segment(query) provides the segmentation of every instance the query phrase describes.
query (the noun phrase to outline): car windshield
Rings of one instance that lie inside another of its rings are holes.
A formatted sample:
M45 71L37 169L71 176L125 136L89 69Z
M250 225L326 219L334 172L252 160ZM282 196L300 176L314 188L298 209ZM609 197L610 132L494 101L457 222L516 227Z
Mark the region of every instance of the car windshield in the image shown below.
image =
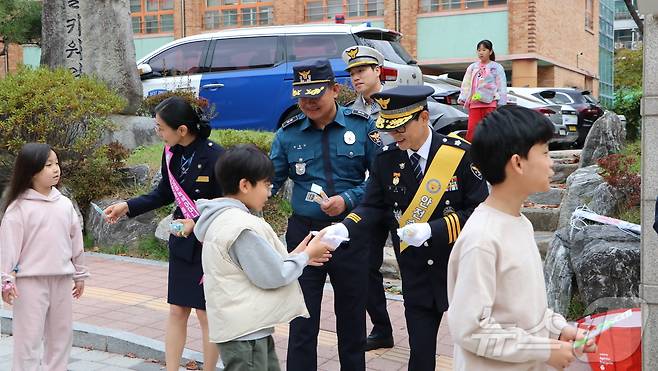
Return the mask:
M386 60L394 63L403 64L414 64L414 59L404 48L400 43L398 39L398 35L382 32L362 32L357 34L363 43L367 46L373 47L383 54Z

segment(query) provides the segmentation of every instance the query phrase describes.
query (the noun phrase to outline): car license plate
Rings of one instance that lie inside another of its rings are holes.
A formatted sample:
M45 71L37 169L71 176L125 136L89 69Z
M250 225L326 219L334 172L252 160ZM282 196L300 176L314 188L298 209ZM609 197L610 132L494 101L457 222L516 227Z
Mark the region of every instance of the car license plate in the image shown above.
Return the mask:
M577 123L577 116L575 115L564 115L562 116L563 120L563 124L566 125L576 125Z
M574 125L570 125L569 124L568 129L571 132L575 132L577 131L577 127Z
M564 129L560 129L559 131L559 135L561 136L565 136L566 134L566 130Z

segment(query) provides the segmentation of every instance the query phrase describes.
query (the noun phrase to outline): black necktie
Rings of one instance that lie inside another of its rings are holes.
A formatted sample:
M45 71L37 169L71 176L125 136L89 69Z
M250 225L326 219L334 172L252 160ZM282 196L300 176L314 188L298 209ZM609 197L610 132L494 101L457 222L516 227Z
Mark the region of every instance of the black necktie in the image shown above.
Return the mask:
M420 161L420 156L418 153L414 152L414 153L410 155L410 162L412 166L413 171L416 178L419 183L422 181L423 177L423 172L421 168Z

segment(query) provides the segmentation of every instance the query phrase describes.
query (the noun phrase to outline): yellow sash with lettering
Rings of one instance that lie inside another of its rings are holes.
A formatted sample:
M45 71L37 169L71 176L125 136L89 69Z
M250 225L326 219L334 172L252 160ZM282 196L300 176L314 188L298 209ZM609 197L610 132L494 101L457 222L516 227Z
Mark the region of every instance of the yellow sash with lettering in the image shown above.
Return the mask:
M427 222L439 204L447 188L449 182L452 178L465 152L464 150L459 148L448 145L442 145L435 155L432 162L427 168L424 176L415 195L410 204L401 217L399 221L400 227L413 223L423 223ZM400 241L400 253L408 247L407 243Z

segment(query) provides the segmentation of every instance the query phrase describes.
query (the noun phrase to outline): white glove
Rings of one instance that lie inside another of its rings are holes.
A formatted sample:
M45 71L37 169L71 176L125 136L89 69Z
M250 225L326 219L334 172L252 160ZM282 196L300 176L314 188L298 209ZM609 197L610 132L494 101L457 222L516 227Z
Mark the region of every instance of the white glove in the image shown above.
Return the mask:
M431 237L431 226L427 223L413 223L397 229L397 234L401 240L405 242L411 246L420 246Z
M321 241L329 246L329 250L334 251L338 248L338 246L344 242L349 241L349 232L344 224L340 223L337 223L322 229L326 231ZM316 236L317 232L310 232Z

